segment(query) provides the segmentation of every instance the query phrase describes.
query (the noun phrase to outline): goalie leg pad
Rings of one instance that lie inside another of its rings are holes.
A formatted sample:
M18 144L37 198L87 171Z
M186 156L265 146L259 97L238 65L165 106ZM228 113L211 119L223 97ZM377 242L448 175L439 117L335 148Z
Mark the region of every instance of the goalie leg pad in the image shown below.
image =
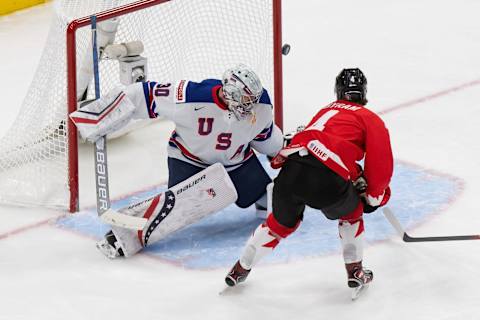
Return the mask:
M127 257L133 255L144 247L160 240L172 233L228 206L237 200L237 194L235 188L224 167L217 163L205 169L186 180L174 186L165 192L141 202L118 211L127 215L146 218L147 222L142 230L134 231L118 227L112 228L115 235Z

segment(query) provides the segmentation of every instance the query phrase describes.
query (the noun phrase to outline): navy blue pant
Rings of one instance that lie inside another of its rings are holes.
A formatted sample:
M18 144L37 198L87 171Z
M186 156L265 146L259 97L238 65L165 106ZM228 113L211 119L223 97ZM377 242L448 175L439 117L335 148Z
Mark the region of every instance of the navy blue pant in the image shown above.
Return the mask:
M254 155L238 168L229 172L228 173L236 189L238 196L236 203L240 208L247 208L258 200L266 191L266 186L272 181L271 179L255 155ZM169 188L185 180L195 174L203 170L203 168L198 167L186 162L173 158L168 157L169 176L168 187Z

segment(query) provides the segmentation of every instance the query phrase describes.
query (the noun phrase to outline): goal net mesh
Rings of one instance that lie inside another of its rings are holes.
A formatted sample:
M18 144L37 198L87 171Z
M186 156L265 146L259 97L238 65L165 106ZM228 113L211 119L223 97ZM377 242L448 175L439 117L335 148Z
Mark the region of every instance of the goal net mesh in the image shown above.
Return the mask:
M126 0L57 0L52 5L54 16L40 62L31 85L12 127L0 140L0 202L12 204L67 208L70 201L68 171L68 150L72 147L67 134L67 77L84 78L88 72L82 70L91 66L91 32L89 27L80 28L76 33L76 54L77 68L73 74L67 76L66 30L69 23L75 19L134 2ZM145 49L142 55L148 59L148 79L158 81L172 81L180 79L199 80L207 78L219 78L225 69L243 63L253 68L258 73L273 101L273 53L272 0L174 0L117 17L119 22L114 43L142 40ZM120 84L118 60L100 60L100 84L102 94ZM89 99L93 97L93 78L87 78ZM81 87L77 79L77 87Z

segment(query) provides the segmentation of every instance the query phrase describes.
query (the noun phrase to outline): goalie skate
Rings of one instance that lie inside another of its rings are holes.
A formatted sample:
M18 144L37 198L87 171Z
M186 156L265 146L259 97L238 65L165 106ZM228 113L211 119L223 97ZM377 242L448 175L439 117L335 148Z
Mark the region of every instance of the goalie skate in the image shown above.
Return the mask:
M96 243L96 246L98 250L108 258L110 259L114 259L121 256L124 256L123 251L120 246L115 236L112 231L109 231L102 240Z

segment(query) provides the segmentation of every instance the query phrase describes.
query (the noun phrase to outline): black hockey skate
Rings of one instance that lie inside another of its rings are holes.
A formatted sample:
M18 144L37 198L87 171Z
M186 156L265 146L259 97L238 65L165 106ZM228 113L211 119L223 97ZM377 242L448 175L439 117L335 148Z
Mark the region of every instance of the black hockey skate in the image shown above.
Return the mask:
M352 296L352 300L357 299L362 292L367 289L370 283L373 279L373 272L370 270L362 268L362 262L358 262L356 263L346 264L346 266L348 277L348 286L353 289Z
M231 287L232 287L240 283L245 281L247 277L251 270L247 270L242 267L239 262L240 261L237 261L233 268L230 271L227 275L225 279L226 284Z

